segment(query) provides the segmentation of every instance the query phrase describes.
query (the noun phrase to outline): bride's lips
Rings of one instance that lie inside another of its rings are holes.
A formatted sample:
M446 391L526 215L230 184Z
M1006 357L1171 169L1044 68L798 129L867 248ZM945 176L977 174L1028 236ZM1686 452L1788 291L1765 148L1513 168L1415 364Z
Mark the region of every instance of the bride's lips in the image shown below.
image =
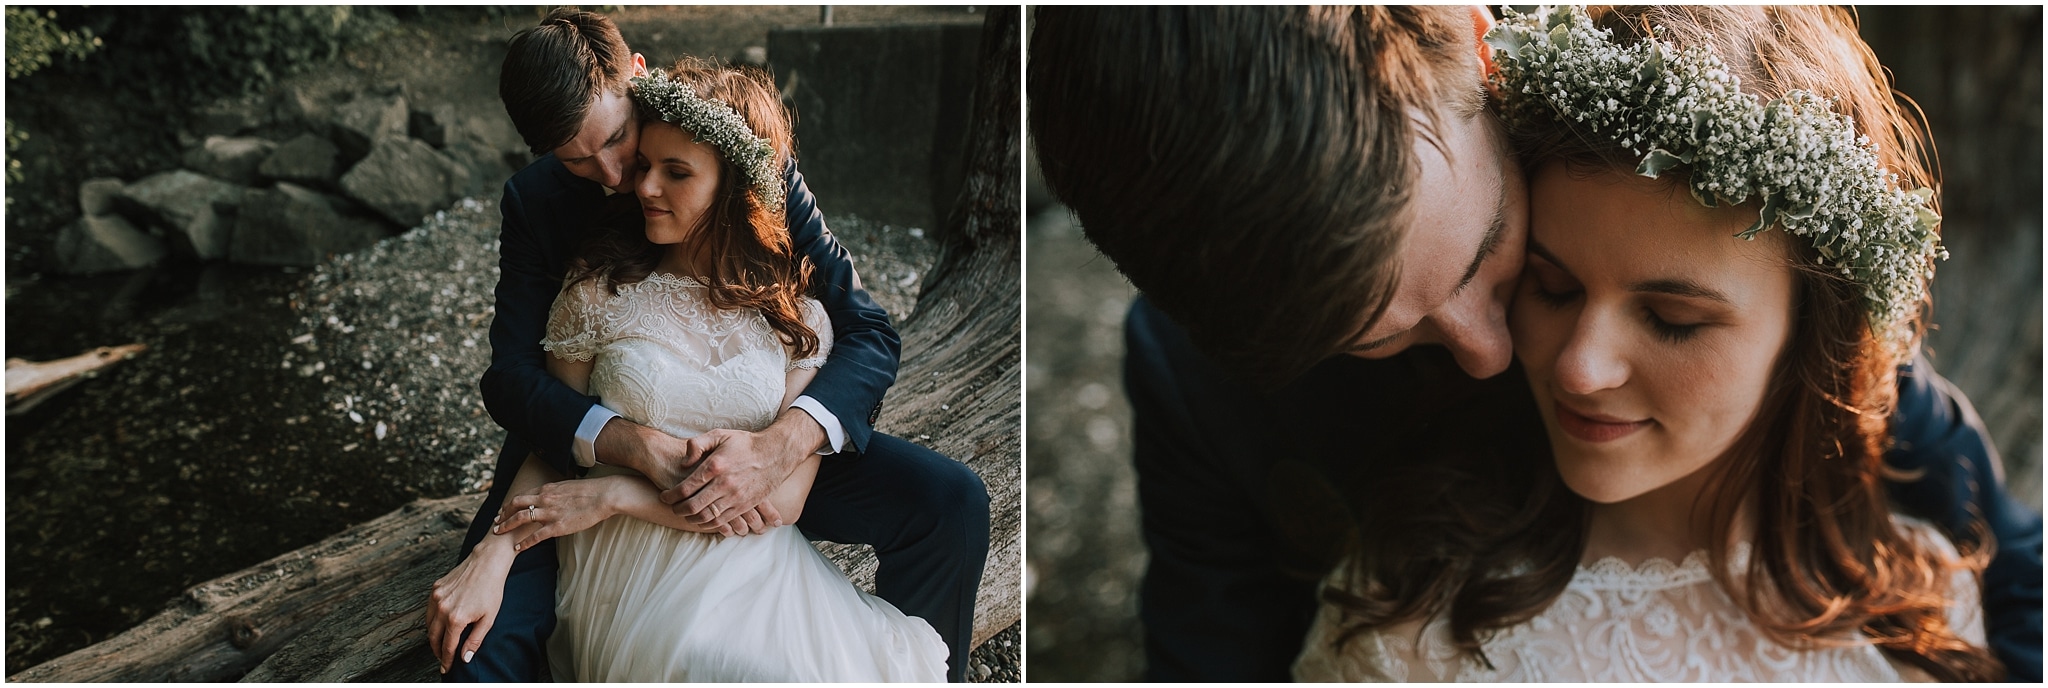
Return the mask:
M643 206L643 215L648 218L655 218L669 215L673 212L663 209L650 206Z
M1573 437L1589 443L1604 443L1625 437L1651 425L1653 421L1648 419L1631 421L1601 414L1581 414L1560 402L1555 404L1556 418L1562 430Z

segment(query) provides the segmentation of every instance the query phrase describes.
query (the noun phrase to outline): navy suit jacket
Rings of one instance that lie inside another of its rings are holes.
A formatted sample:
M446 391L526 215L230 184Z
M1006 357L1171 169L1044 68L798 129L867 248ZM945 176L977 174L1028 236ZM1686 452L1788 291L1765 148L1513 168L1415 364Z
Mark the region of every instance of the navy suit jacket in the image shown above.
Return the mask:
M1236 381L1197 351L1178 326L1140 297L1127 317L1125 379L1134 412L1134 455L1150 562L1140 592L1150 681L1285 681L1315 612L1319 576L1326 568L1329 533L1302 532L1302 527L1342 519L1303 511L1350 475L1374 475L1376 466L1414 459L1378 440L1446 432L1423 425L1452 403L1466 409L1470 399L1495 399L1494 428L1467 421L1448 432L1521 432L1537 414L1518 366L1484 382L1467 379L1441 347L1419 347L1383 361L1334 356L1275 394L1260 394ZM1886 457L1891 466L1926 472L1921 480L1891 485L1896 505L1966 540L1978 514L1995 537L1998 550L1983 579L1987 630L1994 652L2007 664L2012 681L2041 680L2041 517L2011 499L1996 471L1997 456L1968 400L1918 360L1901 375L1898 413L1892 426L1898 448Z
M578 393L546 372L542 341L552 305L587 225L596 217L605 195L602 185L573 175L551 153L533 162L506 182L501 206L500 271L491 335L492 363L479 382L487 411L509 433L496 468L496 483L469 532L464 554L481 538L525 456L533 451L564 476L581 474L571 452L576 429L598 398ZM826 227L814 198L793 161L785 170L788 221L794 253L810 258L813 265L811 294L822 303L832 322L834 343L826 363L803 391L836 416L846 433L845 451L858 453L868 445L883 395L895 379L901 344L886 312L863 289L848 254Z

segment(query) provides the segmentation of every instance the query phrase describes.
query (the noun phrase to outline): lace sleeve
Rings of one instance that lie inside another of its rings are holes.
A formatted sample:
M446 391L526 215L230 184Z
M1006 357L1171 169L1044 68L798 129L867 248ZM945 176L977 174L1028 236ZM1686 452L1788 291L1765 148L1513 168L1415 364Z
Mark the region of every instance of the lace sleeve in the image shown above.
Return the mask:
M818 368L824 366L833 343L832 323L820 301L806 297L801 300L799 305L804 322L818 336L818 346L814 355L798 360L791 360L785 371L801 368Z
M592 360L598 346L603 343L601 329L604 298L607 291L598 278L566 286L558 295L551 309L545 336L541 343L544 349L556 356L569 361L584 362Z

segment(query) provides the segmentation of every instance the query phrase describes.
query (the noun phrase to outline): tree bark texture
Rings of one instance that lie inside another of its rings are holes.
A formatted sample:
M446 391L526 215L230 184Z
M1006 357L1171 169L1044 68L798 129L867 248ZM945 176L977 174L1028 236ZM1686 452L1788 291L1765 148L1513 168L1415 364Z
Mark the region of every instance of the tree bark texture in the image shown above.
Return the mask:
M119 681L220 682L239 678L305 631L330 622L334 612L347 607L358 598L386 588L391 580L428 571L427 584L449 568L465 528L485 495L473 494L434 500L421 500L323 541L191 588L167 609L127 632L8 677L12 681L92 682ZM423 610L425 594L422 584L418 602ZM415 638L424 647L423 633Z

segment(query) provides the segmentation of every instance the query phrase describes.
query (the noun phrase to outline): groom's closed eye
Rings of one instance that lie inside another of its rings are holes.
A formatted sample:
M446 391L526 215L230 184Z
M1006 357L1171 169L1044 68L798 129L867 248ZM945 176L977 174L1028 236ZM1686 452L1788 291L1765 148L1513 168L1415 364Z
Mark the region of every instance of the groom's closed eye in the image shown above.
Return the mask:
M1498 185L1497 199L1488 228L1475 255L1464 271L1457 286L1452 292L1453 298L1463 291L1476 277L1481 267L1498 249L1502 243L1506 225L1506 184Z
M1489 225L1473 257L1464 270L1458 283L1451 293L1451 298L1455 298L1474 281L1484 263L1496 253L1503 242L1506 225L1507 188L1505 184L1497 184L1496 189L1496 202ZM1414 327L1410 326L1392 334L1349 347L1345 353L1363 353L1395 343L1407 334Z

